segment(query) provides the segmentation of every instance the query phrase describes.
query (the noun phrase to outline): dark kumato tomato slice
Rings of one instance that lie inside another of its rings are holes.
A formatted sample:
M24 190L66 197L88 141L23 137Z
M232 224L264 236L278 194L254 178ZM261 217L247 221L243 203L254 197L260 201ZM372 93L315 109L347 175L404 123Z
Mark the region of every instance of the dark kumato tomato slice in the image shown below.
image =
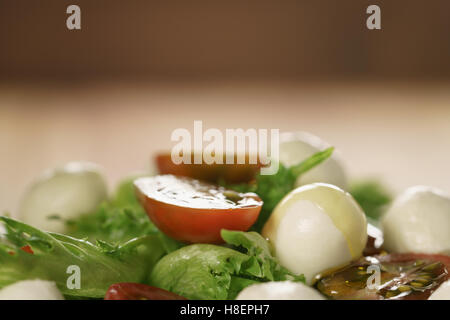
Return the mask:
M171 238L188 243L223 243L220 233L222 229L246 231L254 224L257 219L263 203L255 193L240 193L194 179L169 175L158 175L160 176L140 178L134 181L137 196L150 218L157 227Z
M200 164L194 164L192 159L191 164L184 164L186 163L177 164L173 163L170 154L160 154L155 157L156 166L159 174L172 174L172 175L188 177L213 183L217 183L222 180L228 183L246 183L252 181L255 177L258 171L263 166L259 163L255 164L249 164L249 156L244 157L246 158L245 164L237 164L237 161L233 162L236 164L225 164L225 160L222 164L208 164L204 163Z
M385 299L408 300L425 300L445 281L449 279L450 263L450 257L443 255L411 254L386 254L382 255L364 257L357 261L329 275L323 277L316 282L316 287L326 296L332 299ZM374 272L368 272L367 268L372 265L379 266L380 270L380 285L378 289L368 290L367 283L369 278Z
M185 300L187 299L171 292L155 287L143 284L135 283L118 283L110 286L108 289L104 299L107 300Z

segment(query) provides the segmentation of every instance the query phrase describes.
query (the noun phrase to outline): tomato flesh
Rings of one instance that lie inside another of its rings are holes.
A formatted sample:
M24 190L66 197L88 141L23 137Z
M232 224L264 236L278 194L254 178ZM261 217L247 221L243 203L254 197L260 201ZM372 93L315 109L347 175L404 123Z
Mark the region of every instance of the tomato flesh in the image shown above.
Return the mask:
M246 231L254 224L257 219L263 203L257 195L252 193L239 193L220 187L189 178L170 175L161 175L156 177L140 178L134 181L138 198L146 211L149 217L157 227L170 237L186 243L223 243L220 234L221 229Z
M174 293L155 287L143 284L135 283L118 283L110 286L105 296L104 300L186 300L186 298L180 296Z
M318 280L316 287L326 296L332 299L369 299L422 300L426 299L445 281L449 279L450 261L450 257L443 255L411 254L384 254L373 256L365 257L337 271ZM381 286L377 289L371 290L367 289L367 281L374 272L368 272L367 268L372 265L379 266L381 272L380 274Z

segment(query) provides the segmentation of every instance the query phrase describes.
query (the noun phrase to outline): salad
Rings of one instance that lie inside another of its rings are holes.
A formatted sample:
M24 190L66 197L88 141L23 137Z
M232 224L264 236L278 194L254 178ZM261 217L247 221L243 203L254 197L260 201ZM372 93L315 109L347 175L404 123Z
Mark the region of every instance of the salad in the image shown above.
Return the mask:
M74 162L46 172L33 183L23 196L20 208L14 219L6 212L0 218L3 228L0 234L0 299L54 299L165 300L201 299L214 300L237 299L251 300L396 299L450 299L450 196L441 190L425 186L414 186L395 196L377 181L349 181L338 154L319 138L303 133L286 133L281 136L278 173L271 175L259 175L260 165L202 165L172 164L170 154L160 153L155 158L158 175L141 174L125 178L109 196L101 167L90 163Z

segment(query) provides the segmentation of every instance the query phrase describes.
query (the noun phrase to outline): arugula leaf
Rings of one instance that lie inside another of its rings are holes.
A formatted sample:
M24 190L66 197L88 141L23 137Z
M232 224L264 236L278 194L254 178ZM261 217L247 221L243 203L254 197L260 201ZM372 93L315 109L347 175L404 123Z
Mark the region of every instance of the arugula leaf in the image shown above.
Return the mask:
M240 192L254 192L260 196L264 203L257 221L253 226L252 230L260 232L273 210L276 206L288 193L294 189L296 181L298 177L321 163L327 159L332 155L335 148L331 147L319 152L318 152L296 165L288 168L280 163L278 172L273 175L262 175L258 174L256 177L256 183L246 185L244 184L227 187Z
M320 151L314 154L300 163L289 168L296 177L297 177L313 168L327 159L331 156L334 150L334 147L330 147L322 151Z
M392 196L390 192L383 185L376 181L372 180L367 180L354 183L350 186L350 193L355 199L359 204L368 217L376 221L380 218L385 208L389 205L392 200Z
M41 231L28 225L7 217L0 217L0 219L5 225L7 232L0 240L0 288L21 280L33 279L53 280L64 295L75 297L100 298L104 296L108 287L113 283L122 282L142 282L146 277L154 265L164 254L164 250L158 235L149 235L133 239L121 245L111 244L101 240L95 245L87 241L74 238L64 235ZM81 289L69 289L66 284L68 279L67 268L73 264L80 268ZM25 245L29 245L34 253L31 254L20 249Z

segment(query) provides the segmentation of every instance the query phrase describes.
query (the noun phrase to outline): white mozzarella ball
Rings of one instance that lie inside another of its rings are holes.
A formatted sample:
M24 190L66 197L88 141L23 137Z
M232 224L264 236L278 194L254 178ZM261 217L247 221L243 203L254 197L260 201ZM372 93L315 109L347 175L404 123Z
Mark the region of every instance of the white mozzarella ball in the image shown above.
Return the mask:
M64 221L47 218L53 215L57 215L63 219L73 219L83 214L90 213L103 201L107 198L107 189L104 177L101 173L101 168L91 163L73 162L67 164L61 168L45 172L27 191L22 199L18 217L23 221L33 226L47 231L58 232L64 232L65 227Z
M308 133L302 132L298 132L296 133L283 133L280 135L279 156L279 161L284 165L289 167L297 164L311 156L315 153L325 149L330 146L319 138ZM296 186L319 182L327 183L335 185L343 189L347 189L347 176L339 158L335 151L331 157L299 177L296 182Z
M308 284L312 283L315 276L322 272L328 271L342 266L360 257L365 247L367 239L367 225L365 214L350 194L335 186L321 183L316 183L297 188L290 193L277 205L263 229L262 234L273 243L276 255L282 265L295 274L304 274Z
M5 287L0 290L0 300L64 300L63 296L59 290L54 282L41 280L35 279L37 280L28 280L20 281Z
M325 298L316 290L302 283L287 281L282 281L280 282L269 282L251 285L242 290L237 297L236 300L325 300Z
M433 292L428 299L429 300L450 300L450 280L447 280L447 281L441 284L438 289Z
M397 198L382 218L382 225L385 241L384 246L388 251L400 253L412 252L433 254L442 253L450 253L450 196L439 190L434 188L423 186L415 186L408 189L401 194Z

